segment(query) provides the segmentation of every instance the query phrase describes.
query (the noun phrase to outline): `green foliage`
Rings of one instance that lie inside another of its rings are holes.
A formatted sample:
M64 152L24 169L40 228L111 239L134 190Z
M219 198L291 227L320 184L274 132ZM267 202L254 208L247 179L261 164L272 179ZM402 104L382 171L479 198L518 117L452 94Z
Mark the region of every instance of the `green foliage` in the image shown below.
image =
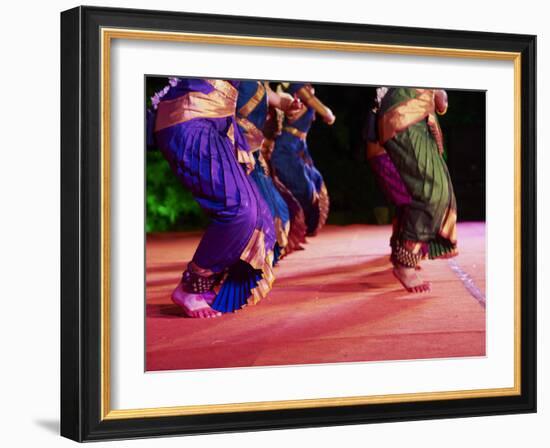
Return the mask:
M158 232L199 229L205 227L208 220L189 191L183 187L158 149L152 148L146 152L146 232ZM146 107L151 107L150 97L167 85L169 80L165 77L147 77L145 97Z
M181 186L177 178L172 172L167 162L158 150L147 151L146 168L146 232L157 232L181 230L187 230L204 227L208 221L206 217L190 193Z

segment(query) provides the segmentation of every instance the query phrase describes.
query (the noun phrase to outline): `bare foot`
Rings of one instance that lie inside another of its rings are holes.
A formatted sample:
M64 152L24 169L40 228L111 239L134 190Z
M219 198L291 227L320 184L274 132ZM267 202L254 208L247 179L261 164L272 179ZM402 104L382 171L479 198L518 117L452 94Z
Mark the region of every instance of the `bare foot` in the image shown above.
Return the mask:
M180 283L173 292L171 297L172 301L180 307L187 317L196 318L212 318L221 316L221 313L211 308L209 304L211 304L215 297L215 293L211 292L200 294L193 294L184 291Z
M212 305L216 297L216 293L213 291L208 291L202 294L201 294L205 301L208 305Z
M429 282L423 281L417 274L415 268L410 268L398 266L393 267L393 275L398 279L408 292L414 293L418 293L427 292L431 290L431 286Z

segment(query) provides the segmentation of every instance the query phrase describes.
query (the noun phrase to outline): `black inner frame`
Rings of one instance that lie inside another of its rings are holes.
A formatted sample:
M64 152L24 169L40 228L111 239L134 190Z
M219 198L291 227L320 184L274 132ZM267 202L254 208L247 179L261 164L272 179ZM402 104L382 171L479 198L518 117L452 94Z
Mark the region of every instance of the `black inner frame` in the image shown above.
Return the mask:
M323 22L90 7L78 7L61 13L61 321L61 435L79 441L290 428L518 413L536 412L536 60L536 36L524 35ZM515 52L521 53L521 372L521 395L514 396L315 408L113 420L101 420L101 353L100 349L101 311L101 236L100 118L101 88L100 31L101 27L298 39L305 39Z

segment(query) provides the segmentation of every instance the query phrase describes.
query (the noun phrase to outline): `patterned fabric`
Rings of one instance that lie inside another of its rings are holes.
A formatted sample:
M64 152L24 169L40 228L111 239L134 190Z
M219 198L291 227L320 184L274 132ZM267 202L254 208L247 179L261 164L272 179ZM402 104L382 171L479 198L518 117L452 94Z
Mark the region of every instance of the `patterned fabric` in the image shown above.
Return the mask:
M290 228L290 215L288 205L275 186L267 163L264 159L261 149L264 138L263 131L268 112L266 87L260 81L241 81L239 88L239 94L237 104L237 121L254 155L255 165L250 175L267 205L272 216L275 229L276 239L274 263L287 253L288 241L288 236Z
M449 257L457 254L456 216L456 202L448 169L440 151L441 139L433 134L433 118L431 114L434 106L429 103L429 98L433 103L433 92L425 89L397 88L389 88L382 101L378 118L379 137L384 130L386 136L393 135L386 141L379 140L387 153L371 158L371 164L389 198L398 208L398 225L394 234L395 240L418 242L431 258Z
M412 199L398 171L387 153L383 153L369 159L371 168L376 175L380 187L390 202L394 204L397 207L402 207L410 204Z
M234 115L226 117L198 117L158 130L154 136L159 148L183 186L188 189L204 211L210 218L210 222L193 257L192 263L204 270L225 275L218 292L227 295L228 287L235 296L232 302L236 308L220 304L217 298L212 307L224 312L233 311L247 302L255 303L270 290L273 279L271 268L272 252L276 238L271 214L261 195L240 164L238 158L237 144L243 145L246 151L246 142L239 141L239 135L235 128L235 120ZM227 89L228 82L215 84L212 91L212 84L204 80L182 79L177 90L168 92L159 105L159 112L162 112L162 103L199 89L203 93ZM231 278L232 267L243 262L251 268L246 270L248 277L242 279L242 270L238 271L239 282ZM229 97L217 94L214 98L225 98L230 101ZM233 291L234 286L239 292Z
M288 207L290 216L290 229L287 237L288 241L287 245L285 249L285 253L280 256L287 255L292 252L298 250L303 250L303 245L306 241L306 237L307 229L304 212L299 202L277 177L273 176L272 177L274 184L278 191L285 201Z
M400 265L405 267L412 268L416 267L422 256L420 251L416 253L409 250L403 245L397 242L392 249L391 259L394 265Z
M267 167L260 151L256 151L254 154L256 161L255 167L250 176L257 186L259 191L266 203L270 211L273 218L276 236L276 249L278 252L278 257L274 260L275 262L285 254L285 249L288 245L288 235L290 227L290 215L288 205L275 186L273 180L269 174L269 168Z
M299 133L307 134L315 117L315 109L306 106L303 113L296 119L292 121L285 117L282 134L277 137L271 159L271 164L275 174L285 186L298 200L304 212L308 234L313 236L322 228L326 221L329 209L329 196L321 174L315 166L308 149L306 139L301 137ZM296 83L291 83L288 90L292 94L298 92L306 84Z

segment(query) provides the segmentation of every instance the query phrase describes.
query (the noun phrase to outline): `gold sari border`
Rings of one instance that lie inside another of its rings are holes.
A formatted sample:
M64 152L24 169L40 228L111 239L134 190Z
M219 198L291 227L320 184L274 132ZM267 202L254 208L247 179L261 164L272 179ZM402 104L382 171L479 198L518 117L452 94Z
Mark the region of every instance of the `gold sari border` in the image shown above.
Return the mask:
M262 278L258 283L255 288L252 289L250 298L248 299L247 304L257 304L261 299L266 297L271 290L274 280L274 276L272 267L273 261L273 252L265 249L265 236L262 230L256 228L251 237L240 258L243 261L247 263L255 269L262 271Z
M217 91L224 95L231 102L235 105L238 97L238 90L228 81L223 80L219 79L207 79L206 81Z
M251 121L244 117L238 117L237 120L238 125L244 130L244 135L248 143L251 150L259 149L262 145L264 139L264 135L262 131L255 126Z
M155 132L182 123L189 121L195 118L221 118L233 116L234 110L234 103L228 100L227 96L217 89L207 95L201 92L191 92L178 98L171 100L161 101L158 106L157 116L155 124Z
M316 231L318 231L322 229L326 223L328 217L330 206L330 200L329 196L328 191L324 182L323 182L320 189L318 196L319 217L319 221L317 226Z
M435 108L434 97L434 91L430 89L416 89L418 93L416 97L403 102L397 105L381 115L379 119L379 128L380 142L384 144L398 133L426 118L430 113L434 113Z
M290 228L290 220L285 225L280 217L275 217L274 221L274 225L275 229L277 243L282 250L288 245L288 236Z
M435 140L440 154L443 154L444 151L443 134L437 119L434 114L430 113L427 118L427 123L431 133Z
M256 91L254 95L250 98L246 104L241 107L238 111L238 116L245 118L255 109L262 100L266 93L266 89L261 82L257 81L258 86Z
M448 240L453 244L456 245L457 241L457 211L449 207L447 210L441 227L439 233L440 236Z
M282 131L285 131L301 140L305 141L307 136L307 133L299 130L297 128L290 126L285 126Z

